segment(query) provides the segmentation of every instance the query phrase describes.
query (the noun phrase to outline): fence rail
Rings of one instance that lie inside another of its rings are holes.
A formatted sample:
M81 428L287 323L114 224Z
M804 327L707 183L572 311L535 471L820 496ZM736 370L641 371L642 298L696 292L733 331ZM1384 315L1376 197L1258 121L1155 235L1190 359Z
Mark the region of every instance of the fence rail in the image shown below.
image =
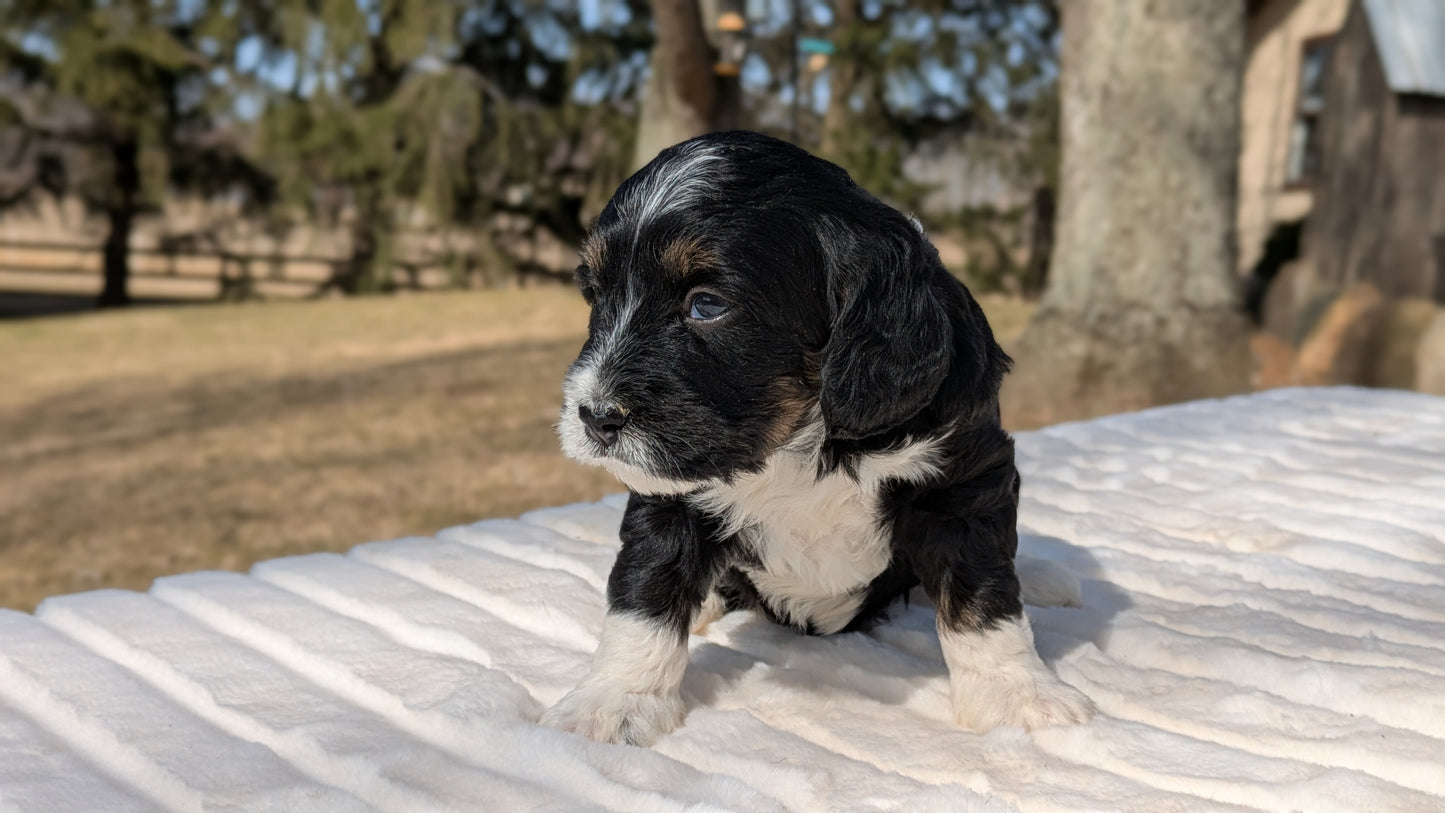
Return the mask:
M316 295L340 270L345 258L299 254L202 251L191 249L133 248L129 251L131 292L137 297L186 299L267 298L297 298ZM96 244L0 239L0 292L68 294L98 294L102 285L102 247ZM440 288L452 282L444 270L428 268L422 269L401 265L394 272L397 285L416 288Z

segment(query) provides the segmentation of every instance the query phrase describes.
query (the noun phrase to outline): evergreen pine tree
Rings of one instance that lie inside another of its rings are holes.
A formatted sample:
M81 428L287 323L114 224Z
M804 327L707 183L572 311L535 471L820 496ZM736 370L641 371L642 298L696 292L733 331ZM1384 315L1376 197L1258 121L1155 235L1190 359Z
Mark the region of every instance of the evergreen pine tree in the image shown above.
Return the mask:
M169 189L215 193L241 188L254 195L265 195L269 179L246 159L233 138L217 137L229 125L237 85L230 69L232 54L255 20L255 8L245 2L234 7L172 0L0 0L0 17L6 24L0 41L0 73L9 89L0 103L0 126L8 125L12 178L11 201L20 200L42 189L79 198L106 218L108 229L102 248L104 284L99 304L112 307L129 303L129 240L137 216L157 208Z

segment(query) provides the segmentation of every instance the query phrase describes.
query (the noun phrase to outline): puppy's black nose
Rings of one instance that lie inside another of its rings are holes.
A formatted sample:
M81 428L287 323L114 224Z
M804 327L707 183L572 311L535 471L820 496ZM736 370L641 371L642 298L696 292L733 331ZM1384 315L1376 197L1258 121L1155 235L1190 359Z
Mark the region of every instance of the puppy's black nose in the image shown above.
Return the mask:
M578 414L584 425L586 433L604 447L609 447L616 442L619 432L627 422L628 418L626 413L614 404L604 404L595 409L584 404L578 406Z

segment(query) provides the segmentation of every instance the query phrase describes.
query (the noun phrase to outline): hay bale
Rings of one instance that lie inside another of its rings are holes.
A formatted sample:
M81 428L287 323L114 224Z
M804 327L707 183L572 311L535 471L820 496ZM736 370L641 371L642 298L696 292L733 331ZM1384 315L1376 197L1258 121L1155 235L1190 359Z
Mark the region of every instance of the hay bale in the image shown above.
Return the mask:
M1417 381L1417 350L1427 329L1441 311L1434 303L1426 299L1408 298L1388 301L1382 312L1367 353L1363 382L1366 386L1400 389L1414 389Z
M1368 355L1375 329L1386 307L1386 300L1374 286L1368 283L1359 283L1347 289L1328 306L1301 344L1295 365L1294 382L1303 385L1363 384L1365 380Z
M1445 396L1445 311L1437 310L1436 315L1424 331L1416 348L1415 361L1416 374L1415 389L1421 392Z

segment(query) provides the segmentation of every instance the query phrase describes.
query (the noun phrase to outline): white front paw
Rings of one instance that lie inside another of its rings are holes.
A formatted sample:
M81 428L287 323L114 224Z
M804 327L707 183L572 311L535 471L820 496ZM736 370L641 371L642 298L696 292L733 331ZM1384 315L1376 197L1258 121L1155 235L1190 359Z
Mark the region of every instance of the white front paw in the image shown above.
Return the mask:
M1061 682L1036 654L1031 627L1026 615L998 621L993 626L969 630L954 630L940 622L940 644L949 669L952 707L956 721L963 727L982 733L1001 725L1017 726L1029 730L1043 727L1084 722L1094 713L1092 701L1075 689Z
M1027 730L1059 725L1083 723L1094 714L1094 705L1084 694L1060 681L1042 668L1037 669L1023 668L1005 670L995 674L975 674L952 677L952 705L957 724L981 734L1001 725L1017 726Z
M544 714L541 720L543 724L581 735L600 742L648 746L660 736L673 730L681 723L685 710L679 693L658 694L622 692L602 686L589 686L585 683L570 692Z

